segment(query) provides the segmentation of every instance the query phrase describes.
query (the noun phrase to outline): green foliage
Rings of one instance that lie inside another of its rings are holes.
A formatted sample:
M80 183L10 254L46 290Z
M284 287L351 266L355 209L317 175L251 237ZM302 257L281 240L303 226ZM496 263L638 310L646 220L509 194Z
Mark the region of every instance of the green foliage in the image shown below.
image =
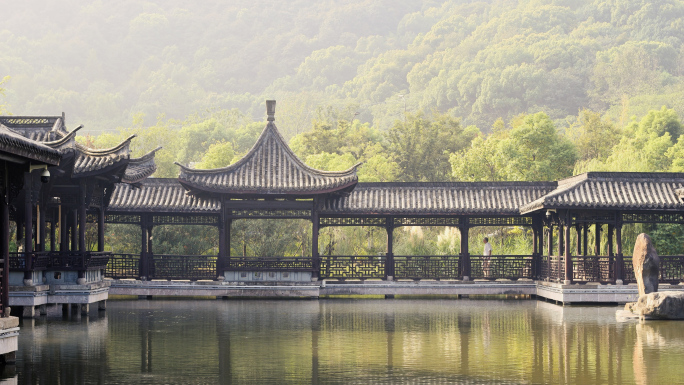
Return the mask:
M230 165L234 157L234 153L232 143L228 142L218 142L209 146L199 162L195 164L195 168L202 169L208 169L221 168Z
M401 171L399 181L422 181L431 182L448 180L450 176L449 155L464 148L476 137L478 130L474 127L463 128L458 120L446 114L435 114L431 119L422 113L407 114L405 121L397 120L388 133L389 149Z

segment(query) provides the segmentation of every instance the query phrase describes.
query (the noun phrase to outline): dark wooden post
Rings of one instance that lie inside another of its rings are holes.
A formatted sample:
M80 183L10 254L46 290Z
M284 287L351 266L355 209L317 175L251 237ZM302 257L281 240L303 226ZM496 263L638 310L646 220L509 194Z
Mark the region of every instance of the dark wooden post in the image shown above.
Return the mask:
M219 280L223 280L224 268L224 260L226 256L226 229L225 200L222 200L221 211L218 220L218 226L219 238L218 253L216 265L216 275Z
M608 224L607 243L607 250L609 265L609 269L608 273L609 275L608 280L615 282L614 281L614 277L609 277L614 270L613 269L615 259L614 256L614 247L613 243L614 235L614 224Z
M601 255L601 230L602 226L600 223L596 223L595 226L595 255L597 256Z
M533 242L532 265L532 278L535 279L538 277L540 270L540 262L541 264L540 251L541 249L538 241L542 238L539 233L540 229L540 223L538 216L532 216L532 228Z
M583 226L583 241L582 239L583 245L583 255L588 255L588 223L584 223Z
M579 223L574 226L575 227L576 235L576 255L582 255L581 241L581 237L582 227Z
M9 266L9 246L10 242L9 231L9 208L7 199L8 199L7 185L3 188L4 192L0 204L0 219L2 235L2 259L5 267ZM2 300L3 310L9 306L9 270L7 267L2 270ZM9 312L4 312L3 317L9 316ZM3 175L7 176L7 170L5 166L5 174ZM5 184L7 179L6 177L5 177Z
M312 256L311 254L312 262L312 278L317 280L320 276L320 270L321 266L319 254L319 240L320 220L318 210L318 198L314 198L312 210L311 214L312 226Z
M570 253L570 229L572 224L571 219L570 211L569 210L564 213L564 248L563 253L565 260L565 280L564 284L568 284L572 283L573 275L573 268L572 259Z
M549 256L553 256L553 223L549 220L548 231L547 250Z
M149 277L149 273L147 257L147 249L148 245L147 238L147 233L148 229L147 222L147 215L141 214L140 218L141 240L140 265L140 280L147 280Z
M24 173L24 187L25 191L24 212L24 242L25 264L27 270L24 275L24 279L32 279L33 261L32 257L33 251L33 215L32 192L32 179L30 173Z
M387 251L385 265L385 280L394 280L394 265L393 242L393 238L394 226L392 217L387 217L385 220L385 227L387 234Z
M79 235L78 240L78 250L82 253L86 253L86 236L85 238L86 230L86 221L87 217L85 197L86 193L85 183L81 183L80 192L80 197L78 211L78 231Z
M105 211L104 207L100 207L98 211L98 251L101 252L105 250Z
M146 254L148 276L148 280L154 278L155 272L154 258L153 245L153 241L154 215L152 214L148 216L146 238L147 241Z
M560 217L559 217L558 232L558 242L557 249L558 255L559 257L564 255L564 249L565 243L564 245L565 235L565 230L568 224L564 223L564 218ZM559 216L562 215L559 212Z
M58 219L58 215L57 210L53 208L52 213L53 213L50 228L50 251L52 252L56 251L56 226Z
M46 251L45 242L47 238L46 231L47 228L46 223L46 209L45 204L42 205L38 204L37 207L37 231L38 233L36 237L36 245L37 251Z
M469 253L469 232L470 226L468 217L461 217L460 220L461 223L459 227L460 233L460 255L462 268L461 269L462 280L468 280L472 279L470 254Z
M68 250L68 233L69 235L68 226L68 211L66 207L60 205L59 213L60 221L60 252L64 252Z
M78 230L78 209L73 209L70 214L71 215L70 226L71 246L70 251L77 251L78 249L77 228Z
M625 276L624 271L624 265L622 245L622 215L619 211L616 215L615 235L616 241L616 251L615 272L616 284L623 284Z

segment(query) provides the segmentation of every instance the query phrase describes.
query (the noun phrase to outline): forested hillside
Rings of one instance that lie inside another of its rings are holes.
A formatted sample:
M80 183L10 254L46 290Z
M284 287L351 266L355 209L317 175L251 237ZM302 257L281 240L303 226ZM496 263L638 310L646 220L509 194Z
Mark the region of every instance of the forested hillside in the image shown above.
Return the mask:
M509 1L370 0L216 1L131 1L40 0L28 2L3 2L3 22L0 26L0 79L7 75L5 103L13 114L58 114L65 110L71 124L84 124L92 133L129 125L136 114L144 114L142 125L154 124L159 114L180 120L195 112L237 109L252 118L261 119L264 98L278 98L281 127L288 137L309 128L318 107L331 105L339 109L352 105L357 118L386 131L405 112L436 111L457 117L486 131L499 117L507 121L518 114L544 112L557 123L585 108L608 113L613 121L625 126L631 117L665 105L683 114L681 77L684 73L684 4L677 0L531 0Z

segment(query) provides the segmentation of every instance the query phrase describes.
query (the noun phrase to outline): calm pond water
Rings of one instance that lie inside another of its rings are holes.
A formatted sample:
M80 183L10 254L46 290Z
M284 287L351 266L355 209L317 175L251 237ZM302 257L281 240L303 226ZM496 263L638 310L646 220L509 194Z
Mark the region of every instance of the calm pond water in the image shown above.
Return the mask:
M23 321L15 375L6 369L4 376L13 377L20 384L137 384L142 383L185 384L189 383L260 384L355 384L538 383L665 384L680 383L684 377L684 323L651 321L645 324L615 322L616 307L562 307L532 300L405 299L373 300L322 299L318 300L153 300L109 301L106 313L91 312L90 317L62 319L60 308L51 308L48 319Z

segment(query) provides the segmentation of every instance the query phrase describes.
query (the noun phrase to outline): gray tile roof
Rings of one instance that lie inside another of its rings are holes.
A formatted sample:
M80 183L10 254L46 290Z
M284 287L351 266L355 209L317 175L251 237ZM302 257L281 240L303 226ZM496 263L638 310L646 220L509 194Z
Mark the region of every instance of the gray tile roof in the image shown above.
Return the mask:
M684 173L629 173L607 172L590 172L559 181L556 189L522 207L521 212L528 213L536 210L556 208L638 210L680 210L684 207L676 191L684 186Z
M58 139L65 135L67 131L65 127L63 116L0 116L0 123L6 126L27 138L35 141L42 142L53 141Z
M359 183L349 195L326 199L323 203L321 213L326 214L363 214L446 215L450 214L511 215L518 215L520 207L544 195L556 187L556 182L456 182L452 183Z
M192 169L176 163L181 167L179 181L190 190L231 195L281 196L292 195L310 196L332 192L352 189L357 182L356 169L357 165L346 171L335 172L319 171L306 166L291 150L284 141L273 122L269 122L252 148L244 157L234 164L224 168L208 170Z
M41 162L50 165L59 165L61 157L59 152L43 144L27 138L0 123L0 151L30 160Z
M187 194L185 189L176 179L154 178L148 178L142 182L139 188L128 184L117 183L108 207L108 213L154 212L163 213L220 213L220 199L207 199Z
M156 171L155 154L162 147L158 147L140 158L131 158L122 178L122 183L138 183L152 175Z

